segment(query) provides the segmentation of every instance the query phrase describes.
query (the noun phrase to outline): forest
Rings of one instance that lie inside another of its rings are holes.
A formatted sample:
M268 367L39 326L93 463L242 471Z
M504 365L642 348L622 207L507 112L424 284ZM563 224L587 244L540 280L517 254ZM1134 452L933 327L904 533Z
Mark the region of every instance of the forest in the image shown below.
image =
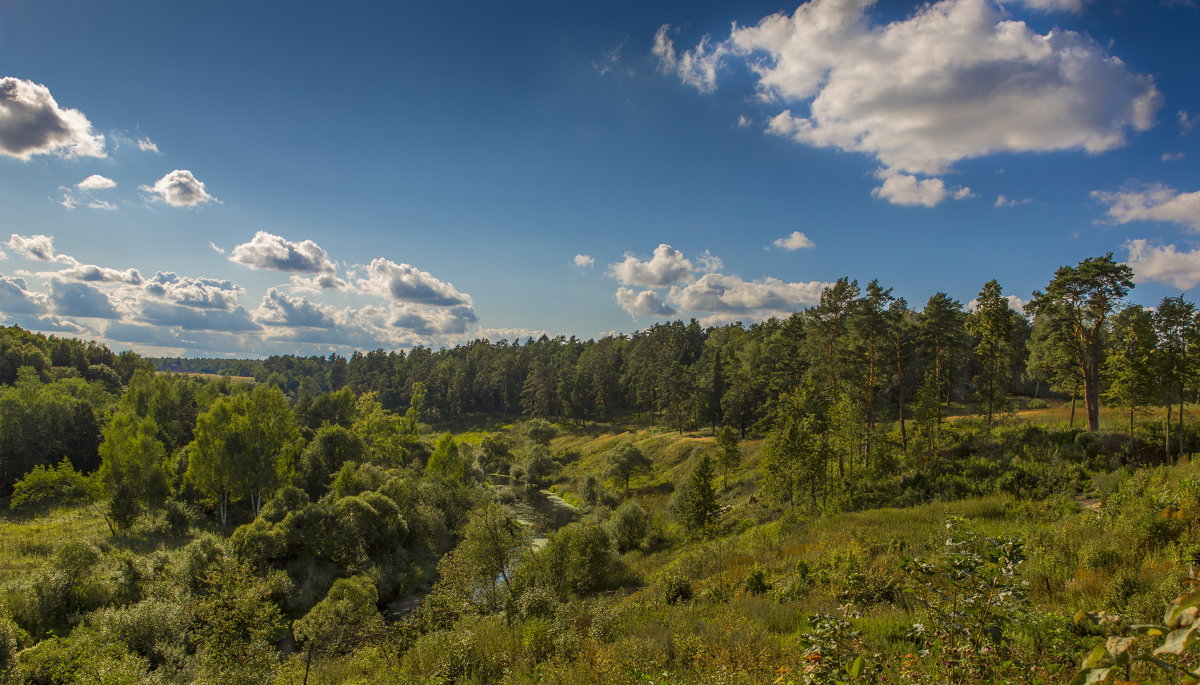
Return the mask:
M1021 307L992 279L966 304L938 292L917 308L878 283L842 279L824 290L817 305L784 318L703 328L696 320L660 323L632 335L469 342L458 347L253 360L150 358L88 342L0 327L0 683L657 683L1182 683L1200 680L1200 576L1200 431L1195 420L1200 379L1200 310L1181 295L1150 308L1129 304L1133 271L1110 254L1062 267Z

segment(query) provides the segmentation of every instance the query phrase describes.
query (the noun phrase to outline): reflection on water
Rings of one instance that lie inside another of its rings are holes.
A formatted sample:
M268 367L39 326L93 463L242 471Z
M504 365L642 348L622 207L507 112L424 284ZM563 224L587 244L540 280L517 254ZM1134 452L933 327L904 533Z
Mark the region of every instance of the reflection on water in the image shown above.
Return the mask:
M539 548L545 544L549 534L578 518L578 510L555 494L545 490L527 490L509 504L518 520L530 527L533 536L531 541L534 548Z

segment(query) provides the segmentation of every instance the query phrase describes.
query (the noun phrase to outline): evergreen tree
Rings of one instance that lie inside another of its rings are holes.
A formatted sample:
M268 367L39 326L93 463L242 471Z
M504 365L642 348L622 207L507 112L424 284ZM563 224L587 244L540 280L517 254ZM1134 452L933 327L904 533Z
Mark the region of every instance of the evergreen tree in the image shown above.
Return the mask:
M978 370L975 376L976 398L985 415L987 424L991 426L995 412L1003 410L1008 395L1012 352L1011 345L1014 326L1013 313L997 281L993 279L985 284L980 292L974 309L966 320L966 328L975 338L974 352L978 363Z
M676 510L688 530L695 534L702 534L715 520L720 508L712 484L713 473L712 464L707 454L703 454L697 463L687 481L680 491L676 506Z
M1098 430L1106 321L1133 285L1133 271L1130 266L1115 262L1111 252L1102 257L1084 259L1076 267L1063 266L1058 269L1044 292L1035 291L1027 309L1037 317L1046 316L1058 324L1052 329L1054 336L1064 347L1078 369L1082 383L1089 430Z

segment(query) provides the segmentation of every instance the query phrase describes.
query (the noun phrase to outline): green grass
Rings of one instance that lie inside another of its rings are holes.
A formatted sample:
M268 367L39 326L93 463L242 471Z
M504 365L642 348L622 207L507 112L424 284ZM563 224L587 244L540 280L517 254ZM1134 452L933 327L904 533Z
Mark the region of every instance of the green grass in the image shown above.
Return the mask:
M6 511L0 514L0 575L11 577L23 574L38 567L60 547L67 542L80 541L99 543L109 539L109 531L101 514L92 506L59 508L39 515L25 516Z

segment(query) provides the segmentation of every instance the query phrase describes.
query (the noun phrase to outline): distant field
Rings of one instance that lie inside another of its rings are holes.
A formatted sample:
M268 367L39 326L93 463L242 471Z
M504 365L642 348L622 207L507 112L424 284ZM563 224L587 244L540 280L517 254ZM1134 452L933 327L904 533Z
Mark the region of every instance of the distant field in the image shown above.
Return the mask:
M170 374L183 375L202 378L218 379L224 377L235 383L250 383L255 381L254 377L246 376L223 376L220 374L209 373L189 372L157 371L160 374Z

